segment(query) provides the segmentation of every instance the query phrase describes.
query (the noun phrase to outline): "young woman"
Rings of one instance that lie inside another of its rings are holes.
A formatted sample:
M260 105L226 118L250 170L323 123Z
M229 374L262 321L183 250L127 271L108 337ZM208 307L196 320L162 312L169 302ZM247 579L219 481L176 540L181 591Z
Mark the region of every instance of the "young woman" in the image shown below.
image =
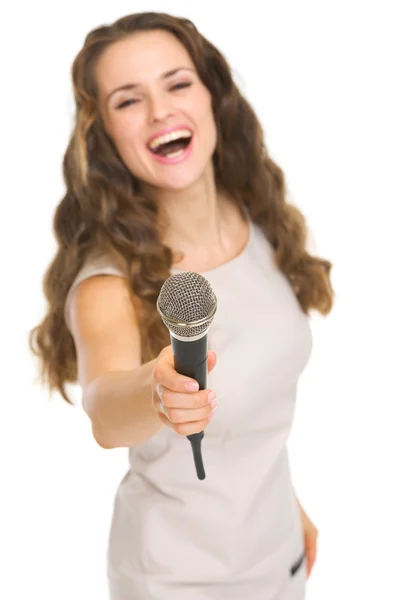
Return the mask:
M31 348L42 360L42 378L68 401L64 383L78 381L82 388L83 407L91 420L94 438L104 448L129 447L130 467L117 492L109 542L109 579L111 600L197 600L231 598L254 600L299 600L304 597L306 580L315 559L317 530L300 506L293 491L286 445L294 413L297 381L311 354L310 308L326 315L332 309L331 263L306 252L307 228L302 214L285 200L284 174L268 155L259 121L233 80L230 68L222 55L188 20L158 13L133 14L91 31L73 64L72 73L76 105L76 123L63 162L66 193L55 213L55 228L59 249L44 279L49 312L31 334ZM209 331L208 389L196 391L195 382L175 372L169 334L155 307L162 284L171 274L181 271L198 271L208 279L218 299L218 309ZM203 482L197 479L187 435L205 430L202 451L207 477Z

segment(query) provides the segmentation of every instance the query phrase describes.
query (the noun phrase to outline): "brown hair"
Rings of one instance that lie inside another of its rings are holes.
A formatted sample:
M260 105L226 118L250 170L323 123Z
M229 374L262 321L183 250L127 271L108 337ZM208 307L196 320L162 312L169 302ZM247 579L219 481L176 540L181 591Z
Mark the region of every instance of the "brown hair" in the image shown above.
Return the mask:
M54 227L58 250L44 277L43 290L48 302L48 311L41 323L30 332L29 344L32 351L41 359L41 382L58 391L70 403L64 384L77 382L76 347L64 320L64 308L67 293L88 254L97 249L110 253L124 270L138 311L143 363L153 359L170 342L168 330L162 322L156 309L156 301L163 282L169 277L173 258L172 250L161 243L156 224L158 212L156 203L140 194L137 181L122 161L103 126L98 107L98 94L94 73L96 62L103 51L112 44L139 31L163 30L172 33L185 47L197 69L199 77L212 95L214 117L217 128L217 145L212 159L217 189L223 190L241 207L246 206L253 222L259 225L274 248L276 264L289 280L304 313L314 309L325 315L331 311L334 293L330 281L331 262L311 255L306 251L307 228L304 217L296 207L287 203L283 171L269 157L264 141L263 130L252 108L234 83L230 68L222 54L202 36L191 21L161 13L150 12L129 15L108 26L102 26L90 32L72 65L72 77L76 108L76 120L63 161L63 170L66 192L55 212Z

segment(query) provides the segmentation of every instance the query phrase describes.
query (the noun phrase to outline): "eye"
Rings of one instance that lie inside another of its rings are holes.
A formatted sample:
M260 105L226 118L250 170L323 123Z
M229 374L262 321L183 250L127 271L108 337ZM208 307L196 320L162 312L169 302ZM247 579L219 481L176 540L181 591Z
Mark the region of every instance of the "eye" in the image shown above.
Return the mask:
M172 90L179 89L188 87L192 85L192 82L184 82L186 83L181 83L177 84L170 89Z
M122 103L118 106L117 105L117 109L121 109L128 105L133 104L138 102L138 100L132 99L131 100L127 100Z

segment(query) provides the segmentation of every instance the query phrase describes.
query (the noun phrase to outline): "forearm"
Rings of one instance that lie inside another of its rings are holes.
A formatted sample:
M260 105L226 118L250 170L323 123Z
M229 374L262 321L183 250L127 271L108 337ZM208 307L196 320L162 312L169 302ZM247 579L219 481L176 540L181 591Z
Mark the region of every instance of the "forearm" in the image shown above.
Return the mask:
M165 427L158 417L152 401L151 380L156 360L155 359L132 371L104 373L92 381L83 392L82 404L91 421L93 434L98 444L104 448L133 447L145 442Z

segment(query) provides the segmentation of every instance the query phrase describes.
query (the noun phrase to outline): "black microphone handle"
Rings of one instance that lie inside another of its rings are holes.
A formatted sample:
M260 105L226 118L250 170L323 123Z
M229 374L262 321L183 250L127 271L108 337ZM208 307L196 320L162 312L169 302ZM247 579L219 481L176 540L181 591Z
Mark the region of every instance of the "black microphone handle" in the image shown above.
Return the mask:
M191 378L198 382L200 390L206 389L207 385L208 363L207 359L208 357L207 333L199 339L194 341L182 341L177 339L171 334L171 341L174 357L174 366L176 371L181 374ZM205 473L202 459L201 448L201 443L204 436L204 431L186 436L191 443L196 470L198 479L205 480Z

